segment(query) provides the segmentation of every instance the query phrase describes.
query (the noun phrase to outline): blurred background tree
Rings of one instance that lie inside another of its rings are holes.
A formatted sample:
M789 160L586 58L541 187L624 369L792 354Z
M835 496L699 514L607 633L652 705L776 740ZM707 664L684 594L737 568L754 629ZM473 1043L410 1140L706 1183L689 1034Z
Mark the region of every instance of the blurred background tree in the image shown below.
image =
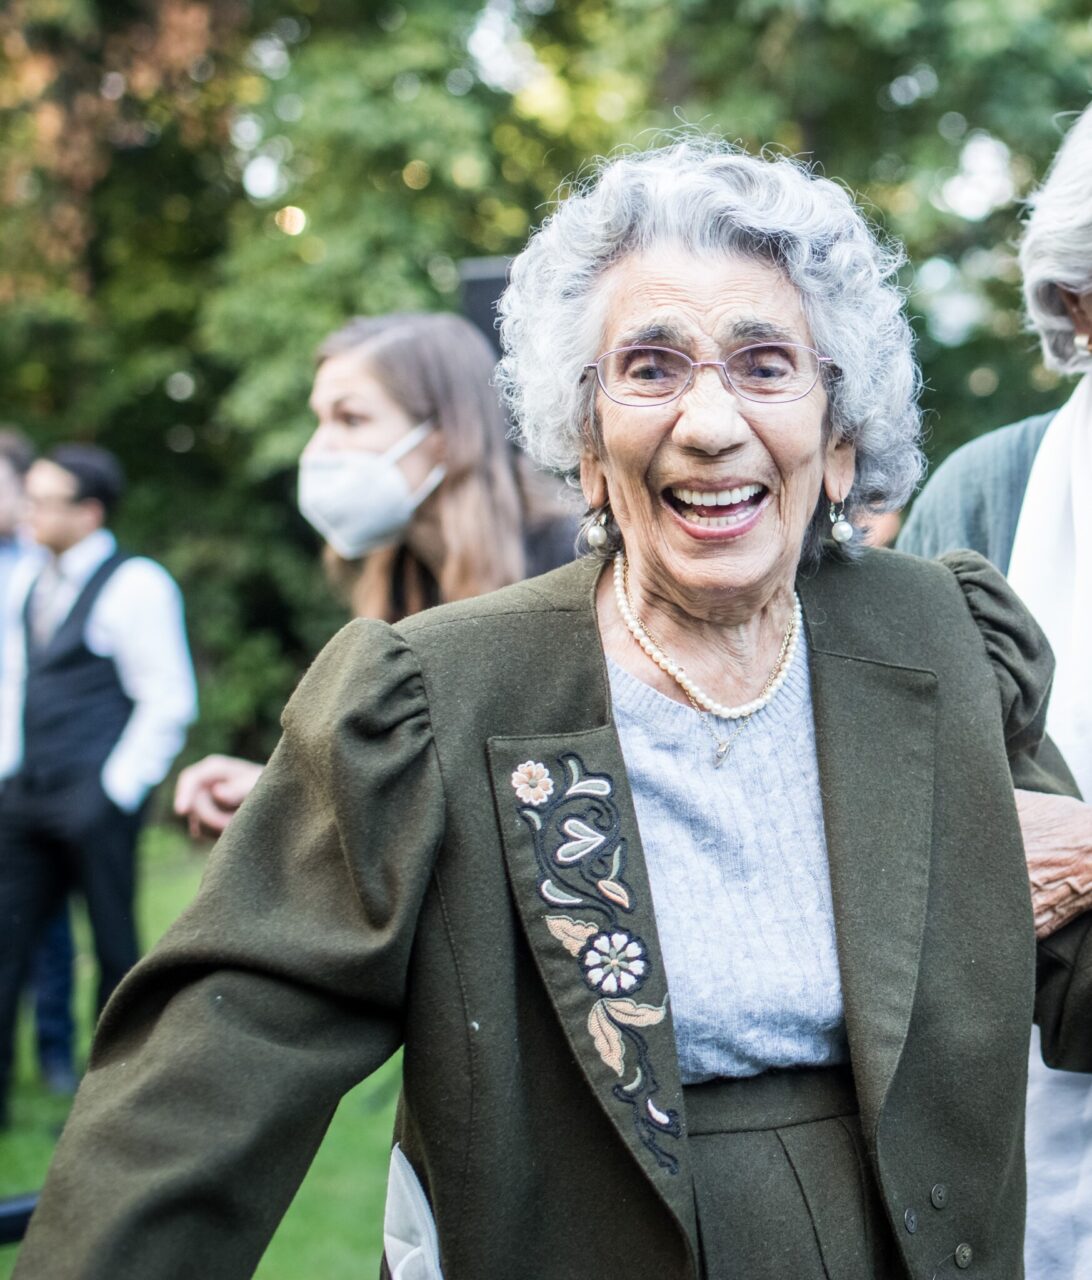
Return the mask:
M754 147L768 144L809 156L859 194L881 226L906 241L916 271L906 273L926 382L933 459L973 434L1060 402L1064 395L1021 330L1014 246L1023 194L1042 175L1069 118L1089 102L1092 26L1083 0L691 0L282 0L10 0L0 14L0 396L0 417L23 425L43 448L62 438L94 439L121 454L132 480L121 532L128 545L163 559L183 585L203 688L202 718L187 756L218 748L261 756L275 739L277 712L303 666L343 617L317 570L317 543L292 508L292 461L311 428L305 400L317 340L352 313L457 305L460 259L513 253L589 155L692 122Z

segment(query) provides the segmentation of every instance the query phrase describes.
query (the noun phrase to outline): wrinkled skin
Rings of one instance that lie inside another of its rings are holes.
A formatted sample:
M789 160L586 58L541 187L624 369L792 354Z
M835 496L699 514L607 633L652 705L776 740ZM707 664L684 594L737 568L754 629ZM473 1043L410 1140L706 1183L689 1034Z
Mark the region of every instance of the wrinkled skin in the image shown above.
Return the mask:
M1049 936L1092 906L1092 806L1072 798L1018 790L1015 794L1027 861L1037 936L1041 939Z

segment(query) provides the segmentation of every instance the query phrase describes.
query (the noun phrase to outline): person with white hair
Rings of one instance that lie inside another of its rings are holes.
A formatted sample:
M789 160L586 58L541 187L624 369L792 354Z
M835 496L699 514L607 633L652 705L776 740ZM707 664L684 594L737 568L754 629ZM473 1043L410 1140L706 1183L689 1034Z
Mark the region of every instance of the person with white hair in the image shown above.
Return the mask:
M394 622L355 621L323 652L286 709L282 743L217 847L199 897L113 1000L14 1275L55 1280L248 1277L314 1152L339 1097L404 1042L405 1056L385 1223L386 1273L396 1280L666 1280L872 1280L1019 1273L1023 1236L1024 1049L1034 1011L1052 1062L1092 1069L1092 916L1076 918L1037 949L1014 787L1063 788L1039 759L1052 662L1041 632L996 571L971 551L937 563L860 546L859 517L904 503L921 472L918 377L896 275L901 252L877 239L843 187L794 162L694 136L605 161L529 240L502 301L502 382L531 455L582 485L588 555L546 576Z
M1028 325L1039 336L1045 365L1079 381L1060 410L1029 418L979 437L955 452L934 474L916 503L897 544L901 550L934 557L961 547L977 550L1001 570L1045 632L1054 651L1057 667L1047 727L1085 798L1092 801L1092 678L1089 666L1089 637L1092 632L1092 505L1087 497L1092 468L1092 105L1073 123L1042 185L1031 197L1019 252ZM1031 1046L1027 1111L1028 1213L1026 1271L1035 1280L1079 1280L1092 1274L1092 1076L1055 1071L1044 1065L1037 1032ZM1073 808L1068 823L1055 825L1055 839L1076 849L1092 847L1092 810Z

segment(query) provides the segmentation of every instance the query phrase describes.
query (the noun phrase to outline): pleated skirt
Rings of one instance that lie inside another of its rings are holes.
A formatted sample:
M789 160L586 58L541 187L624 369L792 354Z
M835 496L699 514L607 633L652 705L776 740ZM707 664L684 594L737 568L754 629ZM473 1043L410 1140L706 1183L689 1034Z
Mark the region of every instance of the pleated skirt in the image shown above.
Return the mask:
M852 1073L847 1066L769 1072L751 1079L714 1081L685 1087L684 1095L705 1280L906 1280L894 1240L865 1152Z

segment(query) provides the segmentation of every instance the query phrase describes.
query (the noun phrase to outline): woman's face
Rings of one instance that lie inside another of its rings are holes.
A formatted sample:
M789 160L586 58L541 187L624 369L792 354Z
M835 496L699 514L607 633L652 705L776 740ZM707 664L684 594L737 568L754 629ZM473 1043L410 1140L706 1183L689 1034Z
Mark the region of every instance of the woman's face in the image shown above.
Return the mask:
M820 382L804 398L788 403L755 402L738 396L715 369L698 369L687 391L673 402L632 408L614 403L597 388L601 447L588 449L582 462L582 487L591 505L608 500L625 541L627 556L642 585L687 606L727 592L761 605L793 583L805 532L825 483L828 496L839 500L850 491L854 467L852 446L825 437L827 398ZM695 256L682 248L669 246L620 260L604 276L607 305L601 352L641 343L673 348L696 360L723 360L740 348L759 342L780 341L815 347L796 290L775 266L740 256Z
M362 451L380 454L395 446L418 425L389 395L375 377L368 372L359 352L349 351L326 359L318 368L309 404L319 422L302 455L343 451ZM416 491L442 459L443 449L441 432L432 431L397 462L411 491Z

